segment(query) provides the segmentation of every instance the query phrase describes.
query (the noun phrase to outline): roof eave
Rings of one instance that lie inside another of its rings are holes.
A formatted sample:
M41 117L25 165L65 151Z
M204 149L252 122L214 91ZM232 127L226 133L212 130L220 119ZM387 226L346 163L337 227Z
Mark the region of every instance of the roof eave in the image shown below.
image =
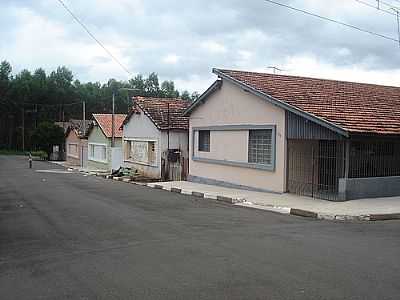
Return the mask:
M221 78L226 80L240 87L256 96L257 96L281 108L291 112L302 117L306 119L314 122L339 134L346 137L349 137L349 132L343 128L335 124L318 117L291 105L279 100L244 83L224 73L220 69L213 68L212 72L217 75Z
M196 107L198 106L205 102L208 97L217 90L221 88L222 84L222 81L220 80L216 80L199 98L195 101L184 111L183 116L184 116L188 117L194 109L198 108Z

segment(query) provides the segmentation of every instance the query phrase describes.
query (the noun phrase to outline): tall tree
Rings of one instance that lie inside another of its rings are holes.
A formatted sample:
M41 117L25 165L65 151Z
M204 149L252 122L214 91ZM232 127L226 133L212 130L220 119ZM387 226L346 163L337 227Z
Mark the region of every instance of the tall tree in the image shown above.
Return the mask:
M161 92L163 97L171 98L175 98L179 97L179 90L178 92L175 88L174 82L172 81L163 81L161 85Z
M33 133L32 138L33 142L39 151L40 150L45 151L49 157L53 150L53 145L57 145L61 146L64 142L64 130L60 127L52 123L48 122L40 123L36 130Z
M160 88L159 83L158 76L155 72L151 73L145 81L145 95L148 96L155 97L159 97L160 95Z
M7 100L6 96L9 91L11 83L12 78L11 76L12 68L10 64L6 61L2 61L0 64L0 103L2 103L2 105L6 105Z

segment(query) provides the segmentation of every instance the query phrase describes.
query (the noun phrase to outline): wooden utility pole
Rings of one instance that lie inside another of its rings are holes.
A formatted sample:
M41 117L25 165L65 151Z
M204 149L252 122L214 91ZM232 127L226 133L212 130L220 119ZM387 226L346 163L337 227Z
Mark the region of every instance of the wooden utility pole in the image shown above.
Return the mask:
M170 150L170 104L168 101L167 106L167 112L168 122L167 120L168 124L167 137L168 143L167 141L168 151Z
M83 135L87 134L86 133L86 114L85 109L86 111L85 105L85 101L83 101L83 122L82 127Z
M25 149L25 120L24 115L25 117L24 102L22 105L22 150L24 153Z
M115 129L114 131L115 125L115 94L113 91L112 98L112 137L111 146L112 148L115 147L115 135L114 133Z

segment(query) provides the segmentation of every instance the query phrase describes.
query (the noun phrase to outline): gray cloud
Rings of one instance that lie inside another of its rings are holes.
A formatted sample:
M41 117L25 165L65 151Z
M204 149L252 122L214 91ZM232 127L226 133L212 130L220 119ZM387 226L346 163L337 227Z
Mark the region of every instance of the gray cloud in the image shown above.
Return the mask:
M202 82L210 81L213 76L210 72L212 67L221 67L245 69L266 69L270 65L283 66L289 58L305 56L313 57L325 63L342 68L360 66L366 70L398 70L400 63L400 50L395 43L306 16L265 2L252 0L248 1L231 0L209 1L192 0L184 1L173 0L133 1L124 0L116 1L70 1L65 1L73 10L106 45L117 47L122 60L136 73L158 72L161 78L190 82L195 75ZM349 1L340 1L327 7L315 5L316 1L279 1L317 12L330 17L396 38L396 25L394 17L384 15L376 11ZM68 41L86 47L94 43L71 18L56 1L43 0L41 1L5 1L0 3L0 9L25 7L42 18L59 25L66 30L63 47L68 46ZM67 62L79 79L96 81L105 78L122 76L113 69L108 73L98 74L97 68L106 73L109 68L99 68L111 63L107 57L95 52L90 62L86 67L72 61ZM12 25L12 18L0 19L2 34L7 34L11 44L19 39L18 32ZM7 53L7 47L0 46L0 54L11 60L13 53ZM36 67L46 63L38 60ZM199 89L207 88L199 83ZM62 56L58 64L63 64ZM98 79L93 77L93 73L98 75ZM294 70L299 73L305 70Z

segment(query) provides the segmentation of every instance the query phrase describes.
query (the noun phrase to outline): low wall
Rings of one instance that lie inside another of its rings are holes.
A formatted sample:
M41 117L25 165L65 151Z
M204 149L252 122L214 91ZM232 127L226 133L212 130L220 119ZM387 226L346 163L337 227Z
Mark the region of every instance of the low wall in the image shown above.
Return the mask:
M400 196L400 176L394 176L390 177L381 177L359 178L339 178L339 195L340 199L345 200L352 200L366 198L391 197L396 196Z
M239 189L258 192L263 192L277 194L283 194L281 193L277 192L266 189L255 188L250 186L240 185L224 181L217 180L208 178L190 175L188 175L187 181L197 183L209 185L214 185L229 188Z

